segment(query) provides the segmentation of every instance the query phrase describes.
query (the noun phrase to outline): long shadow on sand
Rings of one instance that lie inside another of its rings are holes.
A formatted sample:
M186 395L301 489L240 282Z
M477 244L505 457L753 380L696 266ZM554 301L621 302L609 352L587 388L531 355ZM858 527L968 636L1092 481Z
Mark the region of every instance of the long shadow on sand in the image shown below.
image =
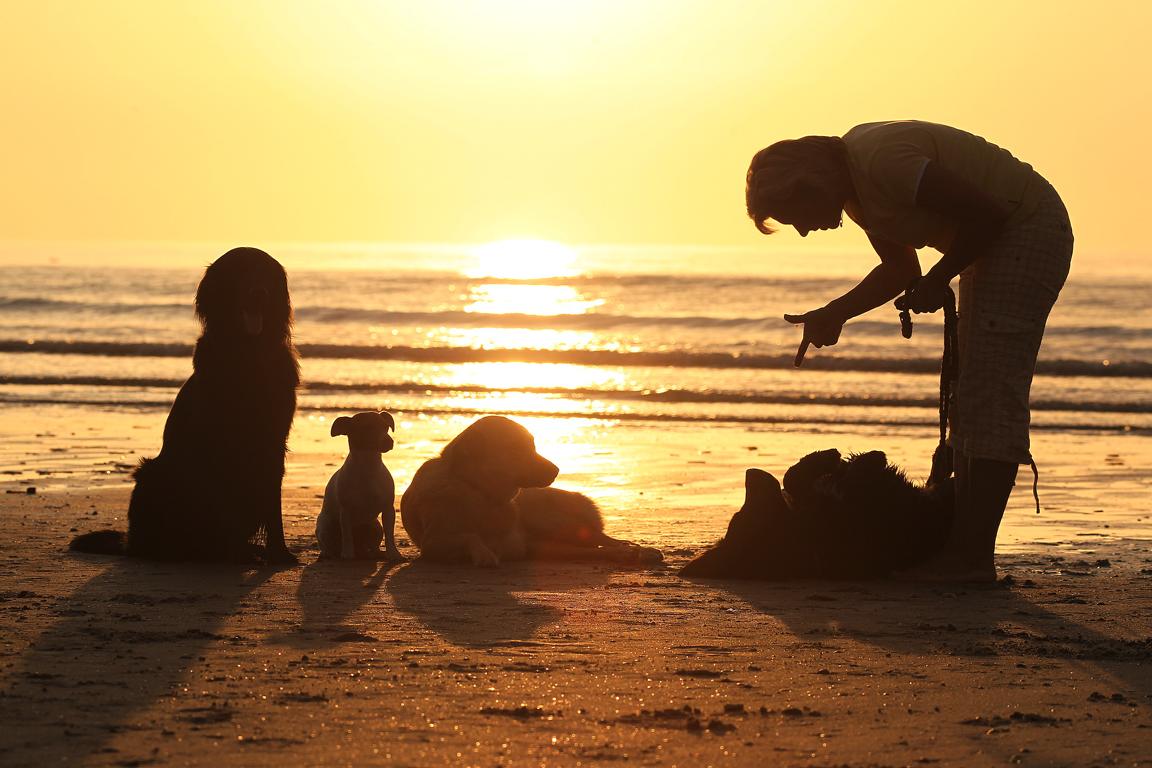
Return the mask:
M18 748L31 765L83 759L89 753L108 753L114 760L116 751L109 743L121 731L138 727L138 715L177 691L209 645L223 641L237 644L256 643L255 639L222 636L218 631L230 615L245 606L245 598L276 571L269 569L254 571L250 567L208 564L169 564L117 558L98 574L49 609L59 619L39 635L21 657L22 668L7 677L12 683L0 699L5 736L2 742ZM228 710L188 709L177 717L190 723L220 722ZM122 764L136 764L134 756Z
M564 612L560 609L543 603L521 598L518 594L536 591L556 592L605 584L610 575L604 570L583 565L528 562L506 564L496 569L480 569L469 566L441 565L418 560L401 568L387 582L386 586L397 610L411 615L421 624L448 642L459 646L477 648L530 643L540 629L559 620Z
M1042 670L1054 660L1089 664L1121 684L1144 695L1152 693L1152 677L1146 669L1152 658L1152 637L1128 638L1105 634L1068 615L1101 598L1108 588L1070 580L1077 577L1051 576L1037 582L1027 579L1008 587L970 588L930 586L881 581L869 582L788 582L778 583L700 580L695 582L728 592L760 612L785 623L800 645L817 646L845 639L871 644L898 655L932 656L946 661L948 657L1008 657L1034 660L1021 668ZM850 665L851 658L835 657ZM1090 615L1091 607L1079 611ZM1064 579L1060 585L1049 580Z
M385 561L363 560L316 559L302 569L296 596L302 611L302 623L298 632L278 638L291 645L307 649L316 647L318 643L354 641L371 631L350 624L348 620L370 603L379 599L380 591L390 573L400 564Z

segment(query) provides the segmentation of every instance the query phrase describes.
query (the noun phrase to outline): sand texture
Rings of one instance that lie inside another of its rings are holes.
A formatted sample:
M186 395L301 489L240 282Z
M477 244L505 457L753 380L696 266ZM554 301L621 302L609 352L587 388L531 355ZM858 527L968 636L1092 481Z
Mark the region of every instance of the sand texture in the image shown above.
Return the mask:
M59 497L11 495L5 507L11 537L2 549L3 713L3 764L184 765L202 764L591 765L627 762L643 765L1146 765L1152 763L1152 622L1152 572L1146 563L1073 560L1057 555L1011 556L1012 585L979 590L878 583L761 584L683 581L674 574L683 554L672 553L671 567L633 572L579 564L514 564L498 570L318 561L305 534L289 537L307 564L280 571L204 565L170 565L63 553L69 529L95 512L126 504L123 489ZM286 506L312 506L311 495L296 494Z
M838 766L1005 765L1063 766L1152 765L1152 554L1142 532L1147 515L1146 437L1061 435L1074 451L1055 452L1056 435L1040 436L1045 513L1037 519L1025 484L1012 499L1000 566L1008 581L986 589L883 583L800 582L776 584L682 580L675 570L720 534L741 499L742 466L780 470L786 459L816 447L895 447L899 458L931 452L931 435L751 431L746 428L588 427L579 439L566 419L541 445L567 468L557 485L591 492L605 505L610 532L664 547L668 563L645 571L586 564L520 563L498 569L319 561L311 532L324 482L343 455L321 419L298 418L283 505L288 539L303 565L283 570L148 562L68 553L73 532L124 526L131 463L154 444L162 416L147 412L88 423L46 409L36 438L12 431L0 455L8 472L0 502L6 533L0 550L0 765L469 765ZM397 454L388 454L399 487L459 422L401 421ZM1101 469L1088 477L1077 466L1086 460Z

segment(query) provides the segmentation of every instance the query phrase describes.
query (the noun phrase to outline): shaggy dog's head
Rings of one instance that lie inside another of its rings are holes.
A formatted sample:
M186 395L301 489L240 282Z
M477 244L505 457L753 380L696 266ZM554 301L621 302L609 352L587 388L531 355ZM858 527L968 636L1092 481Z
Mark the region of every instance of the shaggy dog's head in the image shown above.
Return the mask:
M208 267L198 287L195 301L196 313L203 326L205 334L276 341L287 340L291 335L292 312L285 270L273 257L261 250L249 247L239 247L226 252Z
M757 578L777 566L766 547L775 541L785 541L781 528L790 514L779 483L773 475L760 469L751 468L746 471L746 494L743 507L731 518L725 537L712 548L697 556L681 570L681 576L703 578Z
M551 484L558 474L558 466L537 453L533 435L520 424L501 416L486 416L471 424L444 448L441 457L452 469L455 474L493 499L506 500L513 498L522 487L545 487Z

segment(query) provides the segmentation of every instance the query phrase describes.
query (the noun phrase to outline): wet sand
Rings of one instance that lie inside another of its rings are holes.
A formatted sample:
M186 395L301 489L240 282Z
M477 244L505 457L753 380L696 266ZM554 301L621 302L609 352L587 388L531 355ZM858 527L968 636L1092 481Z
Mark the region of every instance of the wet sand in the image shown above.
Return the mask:
M678 565L719 536L742 497L743 467L758 466L778 473L807 450L882 448L923 475L934 440L930 430L700 424L524 419L563 471L556 485L593 494L605 508L610 532L664 548L668 565L644 571L583 564L514 564L495 569L318 561L311 531L324 481L343 457L343 442L327 438L328 415L301 413L294 431L284 504L289 543L303 565L283 570L168 564L69 554L65 546L75 532L123 525L131 463L157 448L164 414L149 410L100 413L74 405L0 410L0 503L6 530L0 563L0 763L122 765L603 765L623 763L667 766L1152 765L1152 551L1147 537L1150 439L1143 435L1044 433L1035 436L1045 514L1035 517L1026 469L1009 509L999 564L1007 582L986 590L885 583L798 582L781 584L687 581L675 576ZM471 418L400 415L397 450L386 457L402 490L414 469Z

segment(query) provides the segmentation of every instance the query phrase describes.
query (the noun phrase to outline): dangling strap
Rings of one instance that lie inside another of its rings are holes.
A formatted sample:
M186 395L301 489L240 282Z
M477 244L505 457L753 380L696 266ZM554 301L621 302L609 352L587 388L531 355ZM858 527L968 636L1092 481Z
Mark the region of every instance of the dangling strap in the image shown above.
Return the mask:
M1034 475L1033 493L1036 505L1036 514L1040 515L1040 503L1038 493L1038 469L1034 459L1030 455L1029 463Z
M945 287L945 302L942 307L944 315L944 339L941 365L938 407L939 442L933 456L929 484L942 482L953 475L952 451L947 447L947 433L950 413L959 372L958 320L955 295L951 287ZM907 307L908 298L919 279L913 279L904 295L897 303L900 313L901 328L904 338L911 338L913 326L910 312Z

